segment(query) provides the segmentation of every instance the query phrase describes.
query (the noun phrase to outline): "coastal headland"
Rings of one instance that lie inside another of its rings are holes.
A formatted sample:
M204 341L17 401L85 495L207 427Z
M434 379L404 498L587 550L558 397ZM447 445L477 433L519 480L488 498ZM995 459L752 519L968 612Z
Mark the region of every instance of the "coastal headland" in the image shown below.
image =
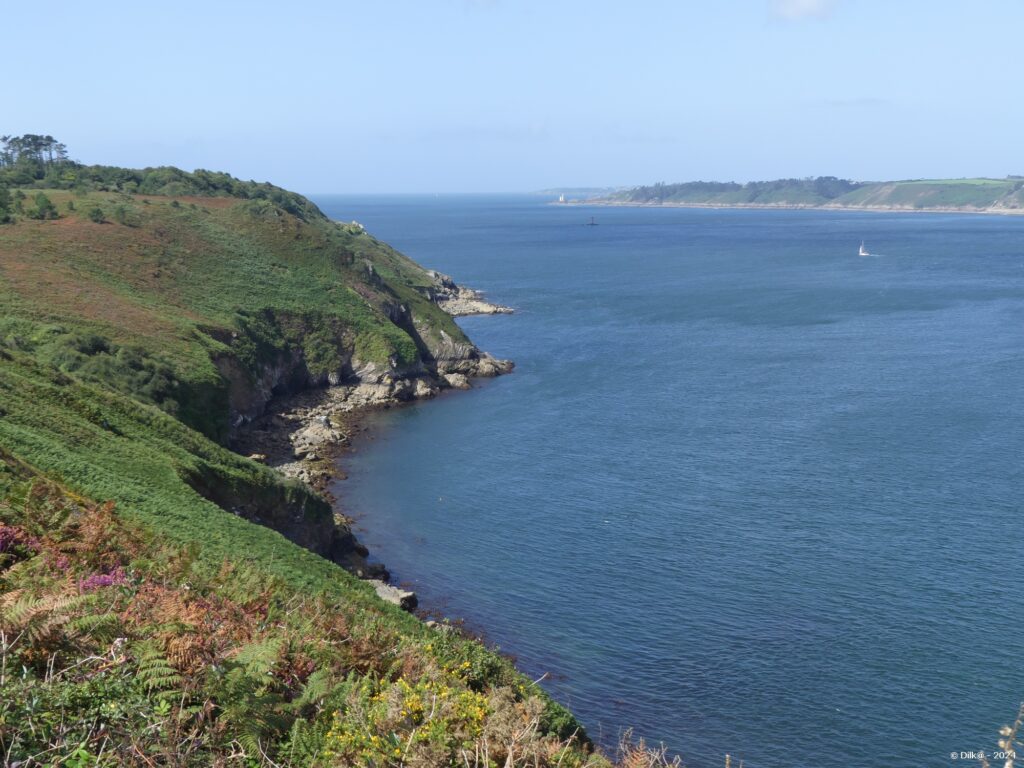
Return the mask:
M513 366L478 349L453 320L454 314L510 312L442 274L425 270L356 224L330 220L308 199L283 189L212 172L84 166L58 156L33 156L0 169L0 597L0 654L11 675L0 672L0 751L16 763L38 754L135 755L127 762L208 765L241 758L260 765L457 764L482 753L507 766L607 766L574 716L503 656L445 623L424 622L409 613L416 597L388 585L386 568L370 565L348 522L321 492L332 471L332 458L359 428L359 413L471 386L472 378L507 373Z

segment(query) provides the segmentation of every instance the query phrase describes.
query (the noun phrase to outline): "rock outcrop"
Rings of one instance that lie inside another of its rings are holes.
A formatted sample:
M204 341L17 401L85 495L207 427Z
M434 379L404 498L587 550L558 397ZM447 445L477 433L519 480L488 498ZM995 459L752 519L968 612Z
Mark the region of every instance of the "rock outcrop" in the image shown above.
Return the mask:
M418 600L415 593L391 585L382 580L370 579L370 582L374 588L378 596L385 601L394 604L407 611L414 611L418 604Z
M427 292L428 297L446 312L454 317L476 315L510 314L515 311L509 307L488 302L483 298L483 294L479 291L456 284L450 276L429 269L427 274L433 279L434 283Z
M337 390L331 400L348 402L351 408L381 405L433 397L446 388L467 388L470 377L490 377L510 372L514 364L483 353L453 326L448 331L438 325L436 318L419 319L408 306L388 303L385 307L388 317L412 339L418 350L417 359L403 363L393 358L386 361L360 360L357 354L355 340L345 328L339 328L327 336L334 359L332 366L315 365L308 359L306 337L313 334L326 335L317 317L265 311L261 318L264 324L280 332L279 346L264 352L262 358L245 364L237 355L224 353L214 356L214 362L226 383L230 424L232 432L262 416L272 399L318 388ZM330 424L310 422L295 439L296 456L320 443L337 440L337 436L329 434ZM214 338L232 349L254 345L243 333L218 331Z

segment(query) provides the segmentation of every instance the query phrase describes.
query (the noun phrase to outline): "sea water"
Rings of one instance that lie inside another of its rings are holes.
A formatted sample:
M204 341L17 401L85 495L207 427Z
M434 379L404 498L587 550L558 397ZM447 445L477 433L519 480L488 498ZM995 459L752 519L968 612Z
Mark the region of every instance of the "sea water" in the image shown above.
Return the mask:
M691 766L722 766L726 752L751 767L953 765L951 755L995 748L997 727L1012 720L1024 695L1022 457L1024 446L1024 217L850 212L589 208L551 205L543 197L320 197L315 199L331 217L358 222L411 257L518 309L515 315L459 320L480 348L517 362L514 374L423 404L386 413L345 466L352 476L337 488L345 509L360 520L360 539L431 608L468 620L580 717L595 740L613 744L624 728L667 745ZM861 240L875 256L857 257Z

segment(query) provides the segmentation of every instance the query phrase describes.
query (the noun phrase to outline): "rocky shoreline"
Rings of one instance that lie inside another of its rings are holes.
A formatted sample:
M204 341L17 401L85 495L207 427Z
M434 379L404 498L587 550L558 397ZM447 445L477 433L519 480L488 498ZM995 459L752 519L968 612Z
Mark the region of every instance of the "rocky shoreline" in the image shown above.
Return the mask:
M436 287L432 290L431 297L438 306L454 317L477 315L511 314L515 311L509 307L488 302L483 298L483 294L477 290L457 285L450 276L434 271L427 272L434 279Z
M511 372L515 364L481 352L476 358L437 363L436 369L405 376L388 373L275 398L268 403L263 414L236 428L232 444L236 451L275 469L285 476L306 484L329 499L335 511L335 525L349 531L354 522L339 511L337 501L329 491L331 481L345 477L337 461L350 448L353 438L365 429L363 418L371 412L432 398L449 389L470 389L474 378L489 378ZM409 611L415 610L418 602L415 593L391 585L389 572L383 564L368 562L369 550L353 538L354 546L337 562L356 576L371 582L380 597ZM431 299L452 316L507 314L514 312L511 308L486 302L479 291L456 285L446 274L430 273L438 287Z

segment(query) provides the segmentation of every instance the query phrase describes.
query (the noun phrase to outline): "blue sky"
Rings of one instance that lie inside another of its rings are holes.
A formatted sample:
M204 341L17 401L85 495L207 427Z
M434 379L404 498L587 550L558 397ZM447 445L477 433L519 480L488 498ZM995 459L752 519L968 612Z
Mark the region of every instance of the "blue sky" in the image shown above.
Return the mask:
M8 72L0 99L0 133L50 132L69 145L72 156L85 162L212 168L309 192L527 191L556 186L623 185L660 181L737 180L816 175L870 179L1023 174L1024 103L1019 70L1024 0L704 0L401 0L252 2L174 0L162 3L56 0L44 10L22 2L5 8L3 58Z

